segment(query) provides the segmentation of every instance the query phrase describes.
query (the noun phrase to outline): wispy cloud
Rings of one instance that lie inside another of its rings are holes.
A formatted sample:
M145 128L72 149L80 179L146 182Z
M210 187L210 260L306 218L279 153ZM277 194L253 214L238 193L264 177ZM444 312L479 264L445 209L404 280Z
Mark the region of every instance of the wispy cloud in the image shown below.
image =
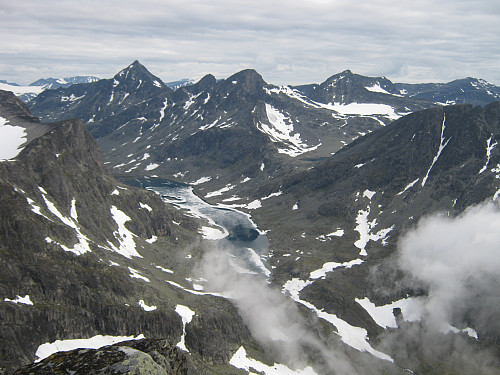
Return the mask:
M398 330L387 331L380 339L381 349L395 354L395 359L402 361L417 373L426 367L445 368L452 372L467 374L477 373L492 374L498 372L499 360L490 352L492 348L490 340L500 334L499 314L500 310L500 233L500 208L495 203L489 202L468 209L459 216L435 215L422 219L415 228L403 236L399 244L398 254L394 265L396 269L404 271L405 277L398 286L407 291L412 289L423 291L425 295L420 298L422 320L417 323L401 323ZM388 283L386 278L382 283Z

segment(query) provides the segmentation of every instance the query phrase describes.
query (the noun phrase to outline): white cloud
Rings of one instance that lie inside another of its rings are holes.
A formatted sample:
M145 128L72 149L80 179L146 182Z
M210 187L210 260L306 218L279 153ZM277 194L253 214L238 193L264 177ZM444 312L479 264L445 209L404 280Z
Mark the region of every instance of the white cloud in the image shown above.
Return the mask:
M500 331L500 324L497 323L500 306L500 277L498 271L500 267L500 209L493 203L488 203L467 209L463 214L455 218L444 216L433 216L420 221L417 228L405 235L400 244L399 266L429 290L425 308L428 324L438 329L448 324L465 324L466 320L482 331Z
M226 0L182 2L178 0L106 1L83 0L78 2L61 2L50 0L40 3L24 0L2 5L0 12L0 30L3 42L0 58L0 78L25 84L42 77L87 74L109 77L134 60L139 59L154 73L166 81L187 77L196 77L209 72L221 78L247 67L256 68L268 82L294 84L323 81L331 75L348 68L361 74L384 75L396 81L449 80L466 76L475 76L499 83L498 65L500 49L497 42L498 7L495 0L487 0L479 3L447 0L439 2L422 0L412 4L391 0L353 2L344 0L284 1L265 2L260 0L231 2Z

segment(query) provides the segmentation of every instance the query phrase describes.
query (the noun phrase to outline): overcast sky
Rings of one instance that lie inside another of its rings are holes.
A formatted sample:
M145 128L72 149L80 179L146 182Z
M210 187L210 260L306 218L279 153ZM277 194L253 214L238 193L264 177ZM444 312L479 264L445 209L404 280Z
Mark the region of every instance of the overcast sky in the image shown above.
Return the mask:
M218 78L224 78L244 68L255 68L268 83L283 84L319 83L334 74L349 68L355 73L372 76L386 76L394 82L443 82L469 76L485 79L500 86L500 4L498 0L302 0L143 0L139 1L125 0L0 0L0 79L21 84L31 83L39 78L87 75L109 78L138 58L152 73L166 82L184 78L199 78L206 73L212 73Z

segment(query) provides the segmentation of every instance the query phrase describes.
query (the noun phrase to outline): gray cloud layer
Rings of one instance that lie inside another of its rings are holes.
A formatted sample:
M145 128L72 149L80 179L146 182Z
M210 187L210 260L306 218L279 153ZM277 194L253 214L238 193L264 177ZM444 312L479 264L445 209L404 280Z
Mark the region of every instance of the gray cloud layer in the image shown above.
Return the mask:
M361 74L387 76L395 81L445 81L468 76L480 77L500 85L500 48L498 42L500 11L496 0L483 0L479 2L456 0L431 1L427 0L407 1L385 0L370 1L324 0L294 1L287 0L264 1L191 0L97 1L93 0L59 1L0 0L0 31L3 39L0 54L0 78L25 84L41 77L86 74L109 77L137 58L154 73L167 81L187 77L199 78L205 73L212 73L221 78L247 67L256 68L268 82L279 84L296 84L322 81L333 74L348 68Z

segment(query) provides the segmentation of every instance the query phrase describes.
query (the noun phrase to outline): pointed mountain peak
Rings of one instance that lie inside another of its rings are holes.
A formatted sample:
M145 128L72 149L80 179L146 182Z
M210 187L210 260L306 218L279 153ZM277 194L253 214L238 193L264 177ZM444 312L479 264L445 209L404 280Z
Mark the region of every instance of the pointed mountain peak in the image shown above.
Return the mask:
M138 82L149 83L159 88L166 88L166 86L161 79L155 76L147 70L147 68L141 64L137 59L134 62L118 73L114 77L114 86L116 86L120 83L125 82Z
M194 85L200 90L200 91L209 89L210 88L215 86L216 84L216 78L211 74L207 74Z

